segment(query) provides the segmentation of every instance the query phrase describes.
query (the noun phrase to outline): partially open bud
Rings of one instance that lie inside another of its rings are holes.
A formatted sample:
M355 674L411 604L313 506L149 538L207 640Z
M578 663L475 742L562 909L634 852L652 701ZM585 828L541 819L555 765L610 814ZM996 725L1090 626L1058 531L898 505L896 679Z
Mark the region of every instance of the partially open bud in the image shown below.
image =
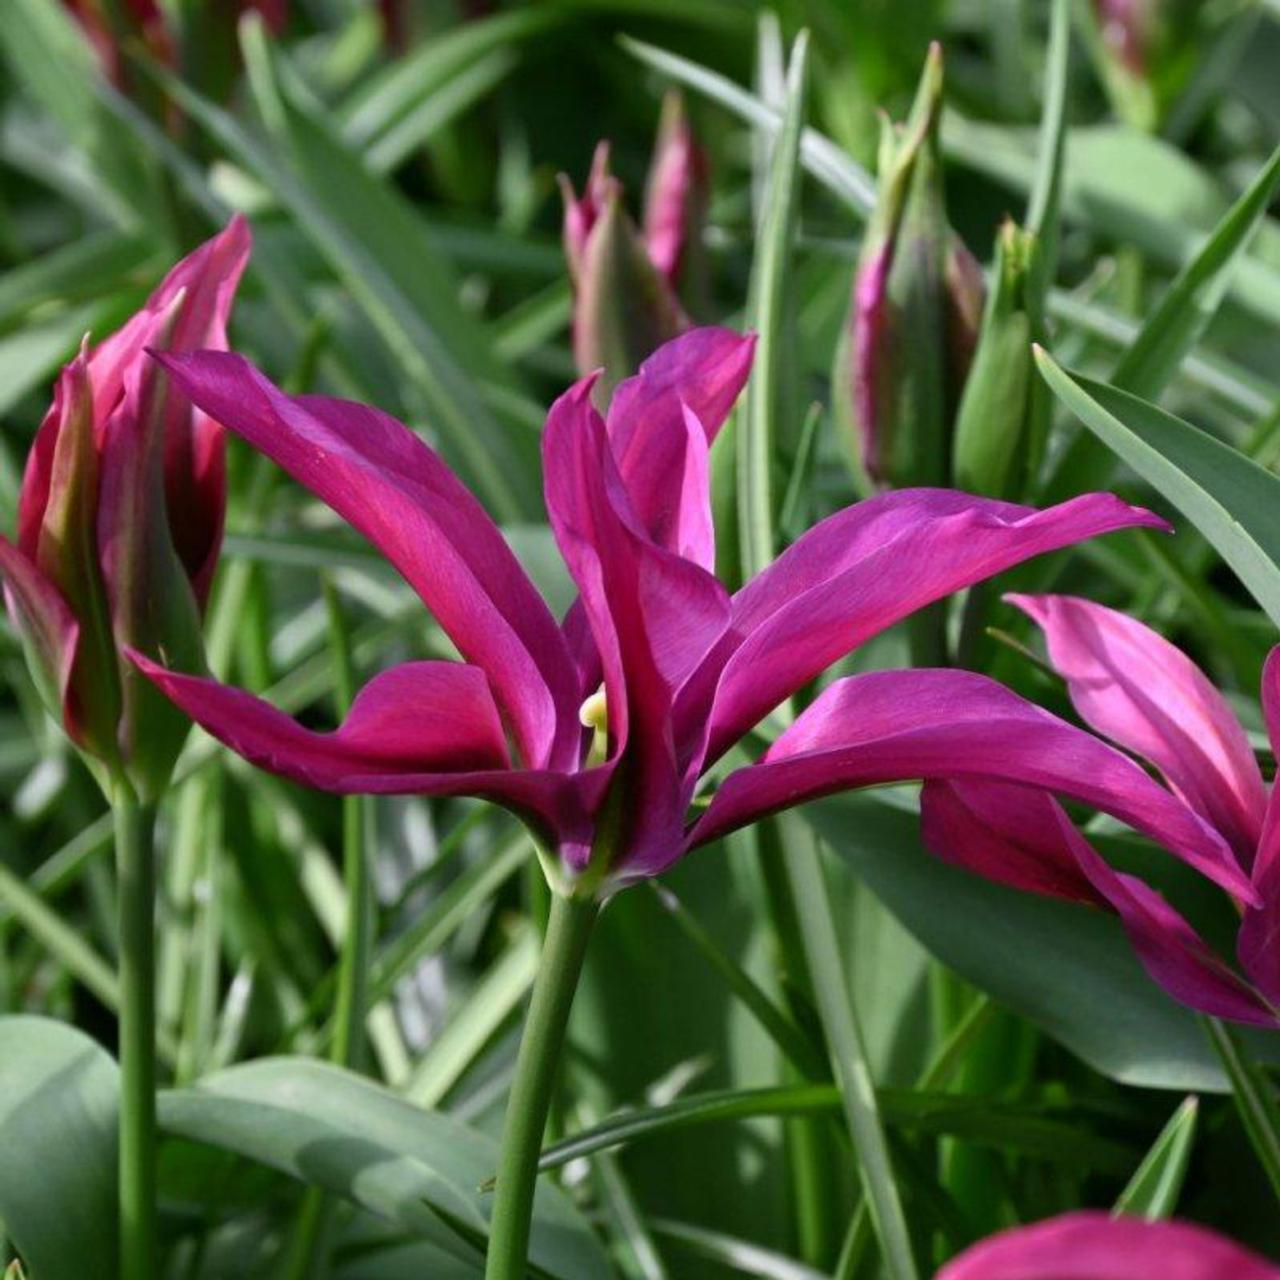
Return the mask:
M954 445L954 481L959 488L986 496L1017 499L1027 495L1042 452L1046 404L1043 384L1033 371L1032 341L1041 338L1042 321L1034 301L1033 281L1038 244L1034 235L1007 220L998 233L992 288L983 317L977 347L957 415Z
M1089 42L1118 116L1135 127L1151 131L1158 129L1174 102L1189 82L1208 46L1240 5L1209 4L1202 0L1092 0L1086 9L1091 18Z
M938 135L942 82L941 50L932 46L912 112L901 131L886 125L882 137L878 201L866 232L856 274L850 314L836 373L836 404L848 422L863 469L872 482L884 486L939 485L947 483L951 425L969 367L983 305L984 285L980 267L947 222Z
M619 380L630 375L660 345L690 325L679 297L686 286L695 294L699 291L701 229L706 210L707 170L705 158L690 129L680 96L666 98L647 186L643 232L626 212L621 183L610 174L608 143L598 144L588 182L580 198L564 175L560 180L565 203L563 241L574 289L573 345L576 363L583 374L604 367L599 393L606 397Z
M63 371L30 453L20 495L16 545L0 538L0 562L8 604L42 695L74 743L113 777L123 773L143 798L153 798L163 789L186 734L185 719L120 657L126 645L168 663L201 663L200 616L216 565L226 505L223 429L176 392L149 350L226 349L226 319L251 246L247 224L239 218L174 268L138 314L94 349L85 348Z

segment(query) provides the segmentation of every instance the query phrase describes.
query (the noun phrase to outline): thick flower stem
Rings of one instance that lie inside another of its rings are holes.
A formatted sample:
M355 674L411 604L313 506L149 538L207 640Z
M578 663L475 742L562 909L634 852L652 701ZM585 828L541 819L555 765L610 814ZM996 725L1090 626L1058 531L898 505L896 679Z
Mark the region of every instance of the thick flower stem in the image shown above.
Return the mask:
M114 791L113 802L118 882L120 955L119 1053L121 1080L119 1166L121 1280L152 1280L156 1273L156 1109L154 930L155 877L153 851L154 811L139 803L131 788L122 780Z
M529 1239L538 1162L557 1064L590 933L599 909L597 902L553 894L543 950L520 1046L506 1114L484 1280L525 1280Z

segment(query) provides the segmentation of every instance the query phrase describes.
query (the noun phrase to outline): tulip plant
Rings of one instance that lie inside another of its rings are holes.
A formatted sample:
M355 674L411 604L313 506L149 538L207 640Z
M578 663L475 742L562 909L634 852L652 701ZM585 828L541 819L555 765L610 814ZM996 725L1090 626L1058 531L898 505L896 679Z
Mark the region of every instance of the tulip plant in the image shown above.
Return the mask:
M515 3L7 0L0 28L0 586L0 790L0 1274L7 1280L732 1280L1280 1280L1280 644L1280 451L1277 13L1248 0L778 6Z

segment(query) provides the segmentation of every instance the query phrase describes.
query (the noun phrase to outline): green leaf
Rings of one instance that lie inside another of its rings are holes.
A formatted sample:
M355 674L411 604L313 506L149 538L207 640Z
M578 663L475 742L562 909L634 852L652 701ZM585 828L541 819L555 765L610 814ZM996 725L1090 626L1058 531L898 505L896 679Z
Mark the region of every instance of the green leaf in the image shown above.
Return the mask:
M1212 1017L1205 1017L1203 1021L1208 1037L1224 1068L1245 1131L1275 1195L1280 1196L1280 1111L1273 1082L1254 1059L1235 1029Z
M1033 1105L1019 1105L971 1096L888 1089L878 1091L885 1120L905 1131L920 1134L945 1135L1026 1155L1041 1160L1117 1172L1131 1168L1132 1153L1127 1146L1090 1133L1076 1124L1054 1119ZM759 1116L840 1115L843 1106L840 1091L833 1085L804 1084L690 1095L663 1105L625 1110L571 1136L542 1153L539 1168L549 1171L577 1159L692 1126L742 1120Z
M1276 149L1252 184L1233 205L1195 255L1183 267L1124 352L1109 380L1115 387L1147 399L1158 399L1217 313L1239 262L1280 181L1280 148ZM1047 487L1047 496L1053 500L1106 484L1110 460L1093 438L1081 435L1066 451Z
M1061 197L1063 220L1094 229L1119 241L1134 244L1154 260L1179 271L1202 251L1204 237L1214 232L1228 214L1228 203L1217 181L1169 143L1121 127L1101 126L1069 131ZM1032 131L978 122L949 111L944 119L943 142L949 154L966 165L1023 191L1030 191L1036 179L1036 137ZM1230 289L1235 300L1262 318L1280 322L1280 273L1271 261L1279 230L1269 222L1262 229L1267 242L1252 253L1240 253Z
M774 135L783 128L783 114L724 76L691 60L624 35L619 41L626 51L661 73L710 98L747 123ZM876 202L876 186L870 175L829 138L811 127L802 130L799 155L804 168L863 219L870 213Z
M1037 166L1030 193L1026 218L1027 229L1038 243L1038 252L1034 260L1033 284L1036 294L1037 312L1042 313L1047 292L1056 273L1057 250L1066 130L1071 37L1069 0L1053 0L1049 47L1045 77L1043 114L1041 122Z
M117 1275L117 1151L118 1073L115 1063L99 1045L77 1029L42 1017L15 1016L0 1018L0 1214L0 1222L21 1255L33 1280L83 1280L90 1259L94 1275L111 1280Z
M341 1196L429 1240L463 1262L477 1261L487 1229L489 1202L477 1188L496 1166L498 1152L492 1140L443 1115L415 1107L373 1083L337 1067L305 1059L273 1057L234 1067L206 1078L193 1088L161 1093L159 1103L160 1125L165 1132L234 1152ZM609 1280L609 1262L585 1220L552 1182L538 1186L531 1249L533 1263L558 1280Z
M1115 1203L1113 1213L1138 1216L1151 1220L1168 1218L1175 1212L1195 1139L1198 1114L1198 1098L1190 1095L1175 1111Z
M1118 387L1145 398L1157 398L1179 366L1185 354L1194 347L1217 312L1236 267L1280 183L1280 146L1215 228L1197 254L1182 268L1116 367L1110 380Z
M1007 888L942 862L921 847L917 813L896 794L848 794L808 806L802 813L884 904L935 957L1003 1005L1031 1020L1096 1070L1125 1084L1184 1091L1226 1091L1226 1081L1194 1014L1168 997L1143 971L1118 921L1097 910ZM1274 1035L1245 1033L1251 1049L1272 1062L1280 1056Z
M1229 565L1273 621L1280 625L1280 527L1274 515L1280 507L1280 480L1244 456L1182 420L1134 396L1065 371L1041 350L1036 356L1045 381L1066 406L1117 455L1183 513Z
M781 413L789 271L799 209L800 172L798 157L805 112L808 70L808 33L802 31L793 46L787 78L787 95L782 127L775 141L752 267L749 313L759 340L736 441L738 468L738 505L743 577L749 578L772 562L775 552L775 509L772 481L772 463L777 421Z
M271 148L249 135L232 117L173 77L161 74L166 86L208 134L263 182L290 211L365 312L406 375L411 396L439 435L442 450L503 519L526 514L533 497L512 485L533 468L535 439L524 429L502 424L493 414L480 388L514 391L511 375L490 356L482 329L460 306L453 274L434 249L413 206L389 184L371 174L358 155L345 149L318 106L298 103L278 77L274 54L267 48L258 23L246 22L245 54L257 103L279 146Z

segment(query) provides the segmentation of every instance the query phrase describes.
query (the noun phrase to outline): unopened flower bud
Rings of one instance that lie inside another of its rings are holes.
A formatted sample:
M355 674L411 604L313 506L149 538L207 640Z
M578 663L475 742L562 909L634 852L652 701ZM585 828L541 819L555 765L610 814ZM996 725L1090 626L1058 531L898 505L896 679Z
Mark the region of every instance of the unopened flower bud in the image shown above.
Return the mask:
M700 243L707 198L706 158L692 134L680 95L669 95L664 106L646 191L643 232L626 212L621 183L610 173L608 143L599 143L584 191L579 197L566 177L560 177L565 207L562 237L575 295L573 341L576 364L583 373L604 367L599 393L606 397L616 383L633 372L657 347L689 327L680 294L700 292Z
M849 422L863 470L872 482L886 486L947 483L951 425L972 355L983 304L984 288L980 267L947 222L938 136L942 82L941 52L936 45L931 49L913 111L901 131L886 127L882 139L878 201L865 236L856 274L847 335L837 371L837 404Z
M53 403L36 436L21 487L16 544L0 538L0 562L7 602L43 697L74 743L111 778L124 774L143 798L154 798L166 783L188 729L183 719L121 656L126 646L167 661L201 664L200 616L216 564L226 503L223 430L171 387L167 373L147 352L226 347L226 321L250 248L248 225L239 219L175 267L137 315L95 348L85 346L59 377Z
M1007 220L997 236L992 292L988 298L975 354L957 414L954 447L954 477L957 487L986 496L1016 499L1026 496L1041 453L1045 402L1042 384L1033 369L1032 342L1041 336L1041 320L1032 296L1037 244L1035 236Z

